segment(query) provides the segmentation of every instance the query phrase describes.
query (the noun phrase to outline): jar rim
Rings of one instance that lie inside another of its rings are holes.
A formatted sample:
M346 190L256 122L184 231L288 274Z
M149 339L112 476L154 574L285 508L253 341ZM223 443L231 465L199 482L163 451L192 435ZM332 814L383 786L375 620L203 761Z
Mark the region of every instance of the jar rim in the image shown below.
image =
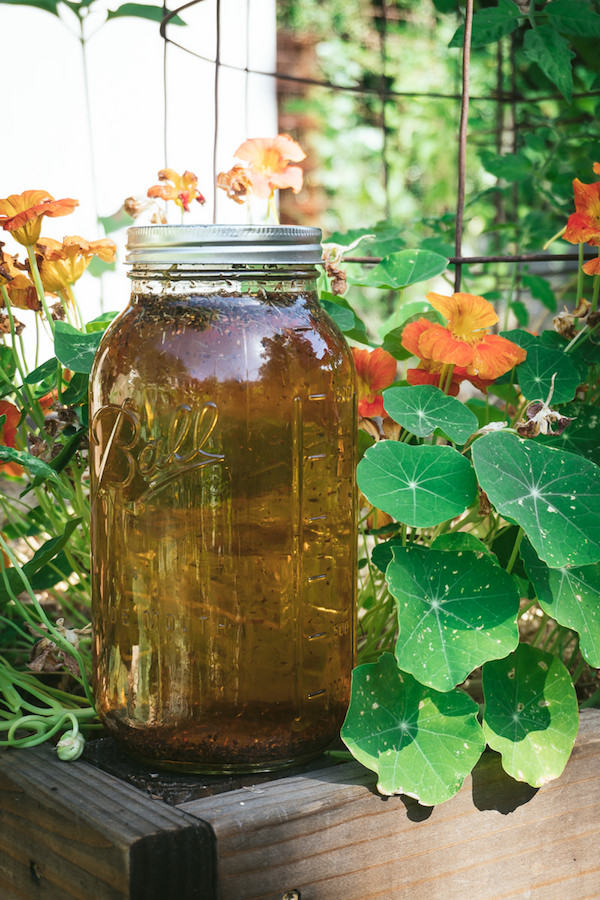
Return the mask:
M248 264L294 264L315 265L322 262L321 229L312 227L291 225L256 225L226 224L222 225L168 225L136 226L128 229L127 255L126 262L132 264L172 264L189 263Z

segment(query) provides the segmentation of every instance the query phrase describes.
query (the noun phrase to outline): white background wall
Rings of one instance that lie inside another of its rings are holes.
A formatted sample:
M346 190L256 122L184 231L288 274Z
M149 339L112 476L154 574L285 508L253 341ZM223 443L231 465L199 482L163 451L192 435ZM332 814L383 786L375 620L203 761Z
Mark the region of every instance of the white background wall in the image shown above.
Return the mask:
M2 77L3 138L0 151L0 198L32 188L48 190L55 198L73 197L81 204L71 216L44 220L43 234L58 239L74 233L91 240L102 235L95 222L91 155L87 127L82 65L77 18L62 4L60 18L35 8L0 4L0 33L2 37ZM102 216L114 214L129 195L144 195L165 163L163 147L163 47L158 24L143 19L119 18L104 23L106 8L117 9L121 0L96 0L86 24L88 34L103 26L88 42L88 64L98 212ZM193 170L208 203L203 207L196 203L186 223L212 222L214 196L212 166L214 127L214 66L171 45L167 49L167 83L168 113L167 164L178 171ZM232 167L235 148L248 137L273 136L278 132L274 80L220 68L218 171ZM275 0L221 0L221 61L239 66L274 72L276 63ZM205 0L181 13L187 27L168 25L168 37L213 61L216 41L216 0ZM129 284L123 264L125 231L110 236L120 245L117 272L102 277L105 309L121 309L127 301ZM78 284L77 295L87 321L100 311L98 280L87 273ZM247 211L218 191L216 220L223 222L246 221ZM7 251L15 252L15 243L2 232ZM173 205L170 221L180 222L178 211ZM30 322L25 312L18 317Z

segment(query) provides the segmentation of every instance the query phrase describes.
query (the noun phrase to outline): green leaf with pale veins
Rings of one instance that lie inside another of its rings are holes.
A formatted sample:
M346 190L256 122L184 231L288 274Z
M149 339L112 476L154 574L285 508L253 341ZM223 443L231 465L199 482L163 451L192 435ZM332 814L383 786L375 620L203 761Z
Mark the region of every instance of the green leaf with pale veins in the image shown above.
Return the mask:
M562 625L577 632L580 638L580 650L586 661L594 668L600 668L600 563L588 566L551 568L541 561L529 542L526 540L521 543L520 553L529 577L535 588L538 601L543 611Z
M444 272L448 264L448 259L432 251L415 249L413 250L405 249L387 256L365 276L348 279L350 283L365 286L393 289L400 289L416 283L428 280Z
M517 646L519 638L517 624L520 598L512 577L486 556L466 551L439 551L415 546L393 547L393 559L386 569L386 579L391 594L396 598L399 630L395 653L400 668L410 673L420 682L439 691L448 691L464 681L471 671L486 661L504 656Z
M377 662L359 666L353 671L351 703L341 733L342 739L355 758L378 775L378 790L384 795L403 794L416 798L420 803L430 806L446 801L456 794L481 755L485 744L481 728L477 720L477 704L461 690L440 693L423 686L408 674L400 672L392 655L384 653Z
M92 366L96 351L102 338L102 332L83 333L66 322L57 321L55 325L55 353L60 362L74 372L89 374Z
M425 527L438 524L462 513L476 499L477 485L473 470L468 460L452 447L426 445L416 446L385 440L377 443L367 450L357 469L358 486L368 500L376 507L393 516L399 521L414 527Z
M481 540L471 533L458 531L442 534L435 538L431 545L431 549L442 551L470 551L480 555L486 555L494 564L499 565L498 560L495 554Z
M384 406L386 413L408 431L419 437L429 436L438 428L451 440L459 444L465 443L478 427L478 420L474 413L461 402L447 395L437 387L430 385L391 387L383 392Z
M551 392L551 405L572 401L581 382L581 374L578 368L562 350L546 345L538 338L521 331L501 332L502 336L524 348L527 352L527 358L515 368L515 373L524 396L531 402L538 400L546 401Z
M600 467L579 456L539 444L534 440L523 440L512 434L497 432L480 437L473 445L472 456L479 483L499 513L522 527L540 557L553 567L589 565L600 561Z
M531 62L536 63L549 80L553 82L568 102L571 103L573 88L573 79L571 61L575 54L570 48L567 40L554 28L549 25L541 25L536 28L526 31L524 37L524 54Z
M526 644L520 644L516 651L504 659L486 663L482 671L483 689L485 700L483 728L488 745L501 754L503 769L516 780L538 787L560 776L569 758L578 730L578 709L576 695L569 672L557 657Z
M600 466L600 411L597 406L584 404L580 402L574 402L560 407L560 415L573 419L560 435L540 435L537 440L543 444L580 455Z

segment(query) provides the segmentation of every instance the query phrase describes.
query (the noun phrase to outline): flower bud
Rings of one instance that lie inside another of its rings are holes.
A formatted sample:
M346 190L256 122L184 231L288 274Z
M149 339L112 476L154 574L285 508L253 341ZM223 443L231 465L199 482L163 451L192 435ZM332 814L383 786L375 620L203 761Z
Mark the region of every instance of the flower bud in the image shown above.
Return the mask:
M83 752L85 744L85 740L81 733L75 733L71 730L65 732L58 742L56 747L58 758L64 761L70 761L78 759Z

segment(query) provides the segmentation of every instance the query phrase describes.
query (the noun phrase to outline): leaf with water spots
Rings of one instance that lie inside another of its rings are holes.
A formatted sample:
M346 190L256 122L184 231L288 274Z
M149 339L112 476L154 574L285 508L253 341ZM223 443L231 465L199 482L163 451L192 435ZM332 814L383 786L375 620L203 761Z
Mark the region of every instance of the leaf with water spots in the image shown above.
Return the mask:
M502 332L503 336L527 350L526 360L515 368L515 373L524 396L531 402L538 400L545 401L552 391L551 400L552 404L568 402L572 400L581 381L581 376L579 370L562 350L545 345L540 339L521 331Z
M393 547L393 559L386 569L386 579L390 592L396 598L399 630L395 653L400 668L410 673L420 682L439 691L447 691L464 681L471 671L486 661L504 656L518 645L517 615L519 608L519 595L511 576L485 556L466 551L439 551L415 546Z
M502 765L506 772L518 781L524 781L535 787L539 787L549 781L560 776L569 758L578 730L578 708L576 695L569 672L557 657L526 644L521 645L505 659L485 663L482 674L485 703L483 729L488 745L502 755Z
M475 476L470 462L452 447L425 445L415 446L384 439L367 450L357 469L358 486L370 503L404 523L414 527L425 527L438 524L462 513L476 499L477 489Z
M524 539L520 550L528 575L535 588L539 604L544 612L553 618L560 624L577 632L580 637L580 651L591 667L600 668L600 562L594 565L575 567L549 568L537 555L528 541Z
M600 465L600 411L598 406L585 404L578 402L574 402L562 406L557 410L561 415L573 419L560 435L540 435L538 439L540 443L578 454Z
M355 758L378 775L378 790L385 795L406 794L429 806L446 801L457 793L466 777L480 757L485 744L481 728L477 720L477 704L459 689L442 694L423 686L408 674L400 672L392 655L385 652L377 662L359 666L353 671L351 703L341 732L342 739Z
M386 413L405 429L418 437L430 436L437 429L442 430L449 439L459 444L465 443L478 427L478 420L474 413L461 402L443 393L439 388L431 385L392 387L383 392L384 406Z
M513 434L497 432L480 437L474 444L472 451L473 462L481 486L499 513L523 528L539 556L553 567L590 565L600 560L600 467L580 456L538 444L535 440L522 440Z

